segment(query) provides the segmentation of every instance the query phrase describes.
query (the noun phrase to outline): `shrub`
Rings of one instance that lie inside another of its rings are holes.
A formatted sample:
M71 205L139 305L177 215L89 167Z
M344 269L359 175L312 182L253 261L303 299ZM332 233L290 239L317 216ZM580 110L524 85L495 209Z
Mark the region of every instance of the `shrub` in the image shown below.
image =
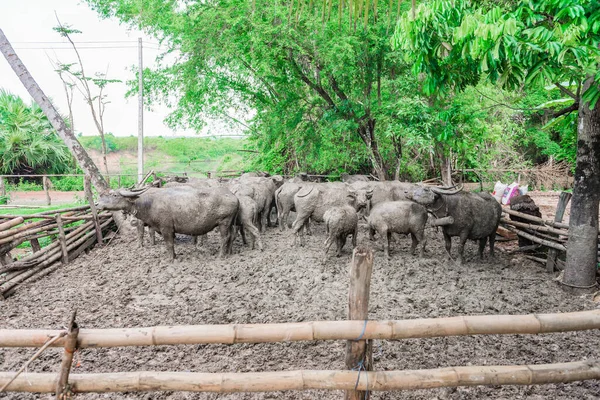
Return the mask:
M66 176L64 177L59 177L52 180L53 185L55 190L62 191L79 191L84 190L83 177Z

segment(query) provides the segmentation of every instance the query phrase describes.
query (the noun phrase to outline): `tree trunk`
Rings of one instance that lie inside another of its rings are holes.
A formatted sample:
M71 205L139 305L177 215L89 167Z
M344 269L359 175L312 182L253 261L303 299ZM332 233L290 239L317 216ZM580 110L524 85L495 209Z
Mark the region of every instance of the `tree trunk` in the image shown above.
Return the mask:
M440 169L442 180L444 186L452 186L453 184L451 175L452 175L451 161L451 157L442 155L440 165Z
M378 147L378 143L375 134L375 119L371 118L366 118L359 121L358 134L369 149L369 155L374 169L380 181L384 181L388 179L387 172L385 168L385 164Z
M0 50L29 93L40 107L48 118L50 122L76 159L79 165L85 173L90 175L94 185L99 192L103 192L109 188L98 169L85 150L78 141L70 128L66 126L65 122L61 116L43 92L19 58L2 30L0 28Z
M591 111L587 102L580 101L578 121L578 135L577 156L574 186L569 227L569 237L566 264L563 282L567 288L571 288L576 292L592 290L596 282L595 278L598 260L597 254L598 242L598 224L600 192L600 103L599 101ZM592 77L586 81L582 93L587 90L593 82Z

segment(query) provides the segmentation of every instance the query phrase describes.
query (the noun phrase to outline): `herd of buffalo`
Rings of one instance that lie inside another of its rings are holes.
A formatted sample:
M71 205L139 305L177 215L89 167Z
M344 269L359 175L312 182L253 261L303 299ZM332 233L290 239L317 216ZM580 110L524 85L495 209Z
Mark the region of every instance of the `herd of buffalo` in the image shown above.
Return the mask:
M463 263L463 249L467 239L478 240L480 258L489 238L490 256L494 256L494 241L502 210L498 202L489 193L469 193L456 188L445 188L395 181L376 182L361 175L342 175L342 182L314 183L299 177L286 181L282 176L260 176L256 173L248 173L226 182L220 180L191 178L184 182L178 181L168 182L160 187L150 186L139 189L112 190L101 194L98 203L100 209L119 211L134 216L142 246L145 225L163 235L170 260L175 258L174 243L175 233L190 235L196 239L218 227L221 238L220 257L231 253L233 242L238 229L246 245L246 231L252 236L251 246L263 249L261 235L267 227L276 225L271 220L272 211L276 207L279 230L290 226L295 235L294 243L304 246L304 234L310 234L310 222L324 222L326 227L325 256L334 242L339 256L348 236L352 235L352 244L356 246L359 219L365 219L368 224L370 239L374 240L376 233L382 242L385 254L389 258L389 245L392 233L411 234L413 255L418 246L422 257L426 243L424 231L430 214L430 225L441 226L447 251L450 256L452 236L459 236L458 261ZM290 211L296 212L295 221L289 221Z

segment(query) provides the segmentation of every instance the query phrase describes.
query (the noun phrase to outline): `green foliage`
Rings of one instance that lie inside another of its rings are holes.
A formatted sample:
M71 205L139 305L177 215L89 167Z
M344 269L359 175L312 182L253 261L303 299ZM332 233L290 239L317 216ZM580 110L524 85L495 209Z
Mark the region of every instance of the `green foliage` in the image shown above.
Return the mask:
M20 178L18 182L14 183L7 183L6 188L7 192L18 191L43 191L43 185L32 180L24 180L24 178Z
M474 85L473 77L483 76L493 82L499 82L502 86L513 89L525 84L534 88L564 82L582 82L588 74L596 74L596 82L600 84L600 74L597 69L600 39L600 3L594 0L563 0L527 1L499 6L480 6L476 1L462 0L436 0L420 4L415 20L407 13L400 19L392 40L394 45L406 50L414 65L413 71L427 74L423 90L428 93L446 93L453 89L461 90L468 85ZM592 90L583 95L593 106L599 95L597 85L593 85Z
M71 156L67 148L57 135L41 109L34 103L29 107L22 99L2 89L0 93L0 173L7 174L28 174L51 173L62 173L69 169L69 164L71 160Z
M61 191L80 191L84 190L83 177L66 176L64 177L55 177L51 178L54 190Z

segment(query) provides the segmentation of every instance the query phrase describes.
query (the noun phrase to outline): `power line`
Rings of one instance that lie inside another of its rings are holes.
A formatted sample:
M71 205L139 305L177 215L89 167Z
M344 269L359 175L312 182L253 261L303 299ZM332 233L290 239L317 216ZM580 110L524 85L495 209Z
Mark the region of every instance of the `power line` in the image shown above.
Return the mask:
M136 49L138 46L78 46L77 48L78 50L83 49L85 50L90 49ZM19 50L73 50L73 47L21 47L15 46L14 49ZM144 46L145 48L159 51L164 50L157 47Z
M69 41L14 41L11 43L18 44L69 44ZM112 41L78 41L74 43L80 43L128 43L137 44L137 40L116 40ZM159 43L144 41L144 43L155 45L159 45Z

